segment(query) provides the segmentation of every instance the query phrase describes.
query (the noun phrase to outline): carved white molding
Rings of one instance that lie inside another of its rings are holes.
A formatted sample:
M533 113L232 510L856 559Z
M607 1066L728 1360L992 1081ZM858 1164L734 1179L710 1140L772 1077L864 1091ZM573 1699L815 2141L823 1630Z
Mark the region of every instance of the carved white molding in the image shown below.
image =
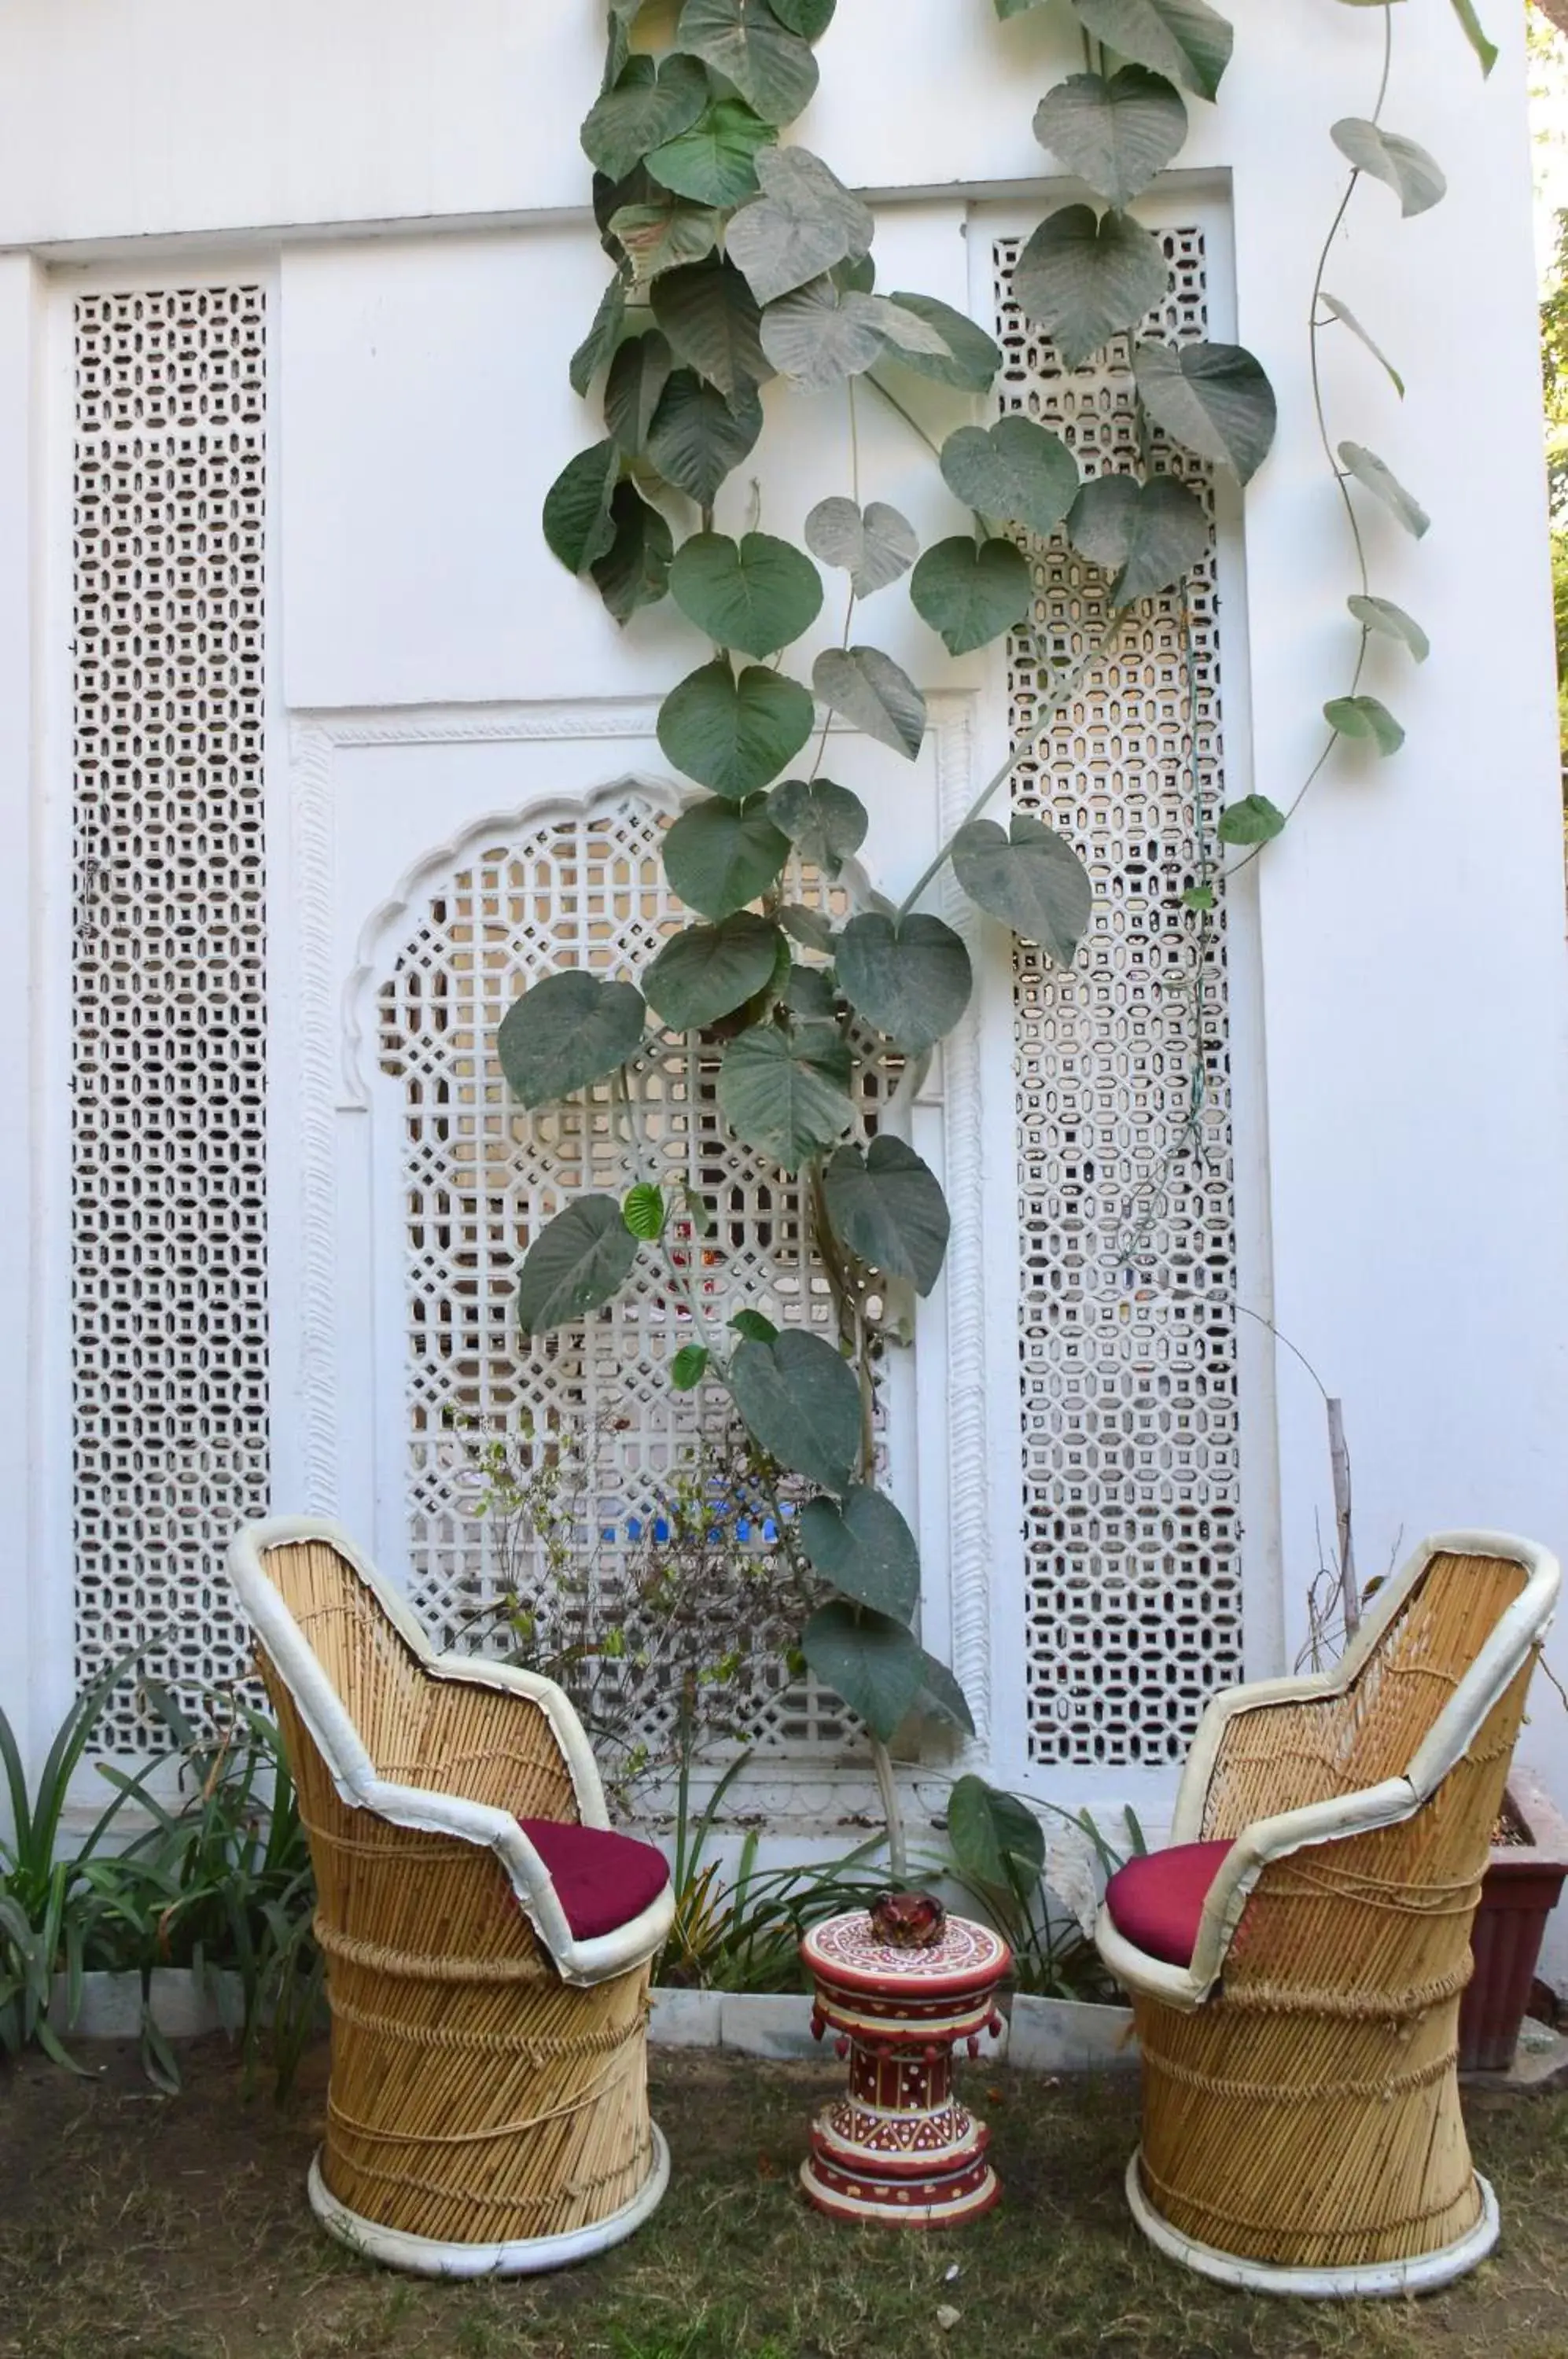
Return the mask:
M300 1412L306 1513L332 1514L339 1507L337 1432L336 1201L332 931L334 865L332 777L334 742L322 728L304 722L293 730L289 849L298 977L299 1302L295 1378Z
M991 1716L991 1558L985 1372L985 1313L979 979L983 949L980 914L958 887L950 863L942 875L941 915L965 940L978 981L964 1019L943 1043L945 1180L953 1222L945 1277L948 1330L948 1518L953 1666L974 1718L977 1751L987 1744ZM972 701L964 699L937 736L938 822L942 842L962 824L975 794Z
M598 702L320 711L296 714L291 735L290 861L299 963L300 1332L296 1365L310 1510L330 1513L337 1504L338 1176L342 1117L370 1104L362 1057L366 995L376 972L376 953L418 897L489 840L633 793L662 809L679 810L690 791L671 779L624 773L577 793L542 792L477 815L419 855L359 928L352 966L333 973L334 768L340 750L440 744L653 741L659 700L639 698ZM989 1547L983 1267L984 1202L978 1008L975 1003L920 1093L922 1104L942 1098L953 1234L949 1261L947 1531L953 1667L970 1701L982 1745L989 1725L991 1694ZM938 817L944 836L960 821L972 796L974 695L948 690L927 699L935 760ZM862 1799L863 1768L813 1768L806 1783L831 1789L840 1808ZM942 890L942 911L979 957L980 926L949 875ZM870 881L854 867L845 872L856 897ZM800 1816L799 1803L768 1810L779 1819ZM777 1772L768 1777L769 1802L778 1802Z

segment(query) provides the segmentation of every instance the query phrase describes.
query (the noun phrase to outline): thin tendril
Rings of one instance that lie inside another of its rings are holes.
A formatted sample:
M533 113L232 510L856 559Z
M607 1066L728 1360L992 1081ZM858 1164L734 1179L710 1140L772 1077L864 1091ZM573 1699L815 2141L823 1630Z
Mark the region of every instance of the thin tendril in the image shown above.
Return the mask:
M1349 486L1348 472L1341 463L1329 429L1321 377L1320 339L1325 324L1319 317L1327 263L1363 173L1354 167L1321 251L1312 286L1309 315L1309 344L1312 392L1318 433L1346 519L1354 546L1362 597L1370 596L1370 577L1363 533ZM1384 35L1380 78L1371 122L1377 125L1386 102L1390 80L1392 54L1392 0L1383 0ZM1282 816L1288 823L1323 770L1339 743L1339 732L1331 728L1323 747ZM1362 624L1347 697L1357 694L1367 659L1371 635L1368 625ZM1263 848L1261 842L1253 845L1225 872L1233 878L1258 858Z
M954 834L981 816L992 798L1043 741L1062 710L1089 674L1110 651L1122 632L1127 612L1126 608L1115 611L1102 637L1071 669L1050 679L1041 693L1042 712L975 797ZM952 853L953 837L947 839L898 905L895 921L900 923L910 912L917 899L947 864Z
M880 381L873 373L866 373L863 380L904 422L919 439L940 461L941 447L920 423L910 411Z

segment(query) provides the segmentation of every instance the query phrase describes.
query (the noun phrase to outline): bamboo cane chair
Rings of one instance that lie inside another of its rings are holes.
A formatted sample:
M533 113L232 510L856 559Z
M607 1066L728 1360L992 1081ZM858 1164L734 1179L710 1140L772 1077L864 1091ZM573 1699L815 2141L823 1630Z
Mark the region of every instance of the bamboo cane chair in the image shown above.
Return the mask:
M497 1662L435 1655L418 1620L332 1523L288 1517L247 1527L230 1548L230 1573L256 1634L259 1666L281 1728L310 1843L319 1900L314 1930L326 1957L332 2048L325 2139L309 2175L312 2210L337 2238L391 2266L434 2277L534 2273L583 2257L627 2236L655 2211L668 2182L669 2155L647 2105L646 2024L651 1960L669 1930L674 1902L659 1855L611 1833L593 1756L568 1699L549 1681ZM629 1868L626 1919L574 1932L569 1907L580 1892L563 1845L599 1875L598 1918L617 1916L616 1877Z
M1559 1590L1555 1560L1530 1543L1481 1531L1429 1538L1379 1594L1340 1664L1327 1676L1253 1684L1213 1699L1203 1716L1178 1792L1171 1850L1124 1868L1109 1886L1095 1935L1104 1962L1130 1993L1143 2056L1143 2141L1127 2167L1127 2193L1137 2222L1160 2248L1207 2276L1261 2290L1312 2295L1387 2295L1434 2288L1473 2267L1497 2240L1497 2204L1471 2162L1456 2084L1457 2014L1471 1968L1469 1932L1530 1676ZM1185 1876L1187 1917L1159 1921L1158 1887L1175 1897Z

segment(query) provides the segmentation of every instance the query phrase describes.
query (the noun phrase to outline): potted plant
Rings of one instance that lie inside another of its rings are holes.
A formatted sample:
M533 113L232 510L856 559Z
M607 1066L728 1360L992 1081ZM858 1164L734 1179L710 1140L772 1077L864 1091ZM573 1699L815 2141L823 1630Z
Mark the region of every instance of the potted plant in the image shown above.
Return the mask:
M1547 1921L1568 1875L1568 1825L1536 1777L1516 1767L1510 1777L1471 1934L1475 1971L1461 2005L1458 2060L1461 2070L1506 2071L1511 2065L1529 2001Z

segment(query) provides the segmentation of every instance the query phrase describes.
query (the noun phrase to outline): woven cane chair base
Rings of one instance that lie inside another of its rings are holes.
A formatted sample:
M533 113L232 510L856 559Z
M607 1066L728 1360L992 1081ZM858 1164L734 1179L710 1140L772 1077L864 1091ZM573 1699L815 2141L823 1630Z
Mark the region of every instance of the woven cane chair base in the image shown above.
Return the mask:
M309 2175L309 2197L312 2212L326 2232L347 2247L387 2267L417 2276L447 2279L537 2275L565 2267L599 2255L632 2235L656 2210L667 2190L670 2165L668 2146L657 2125L649 2125L654 2159L646 2182L632 2201L610 2216L566 2233L497 2243L443 2242L384 2226L352 2211L330 2192L322 2177L320 2153L312 2159Z
M1474 2227L1445 2247L1404 2259L1326 2267L1277 2266L1229 2254L1193 2239L1171 2224L1150 2201L1141 2181L1141 2149L1136 2149L1127 2165L1125 2185L1127 2202L1138 2227L1161 2252L1196 2273L1227 2286L1263 2293L1310 2299L1381 2299L1420 2294L1438 2289L1475 2268L1497 2245L1500 2225L1497 2201L1490 2183L1477 2172L1474 2180L1482 2209Z

